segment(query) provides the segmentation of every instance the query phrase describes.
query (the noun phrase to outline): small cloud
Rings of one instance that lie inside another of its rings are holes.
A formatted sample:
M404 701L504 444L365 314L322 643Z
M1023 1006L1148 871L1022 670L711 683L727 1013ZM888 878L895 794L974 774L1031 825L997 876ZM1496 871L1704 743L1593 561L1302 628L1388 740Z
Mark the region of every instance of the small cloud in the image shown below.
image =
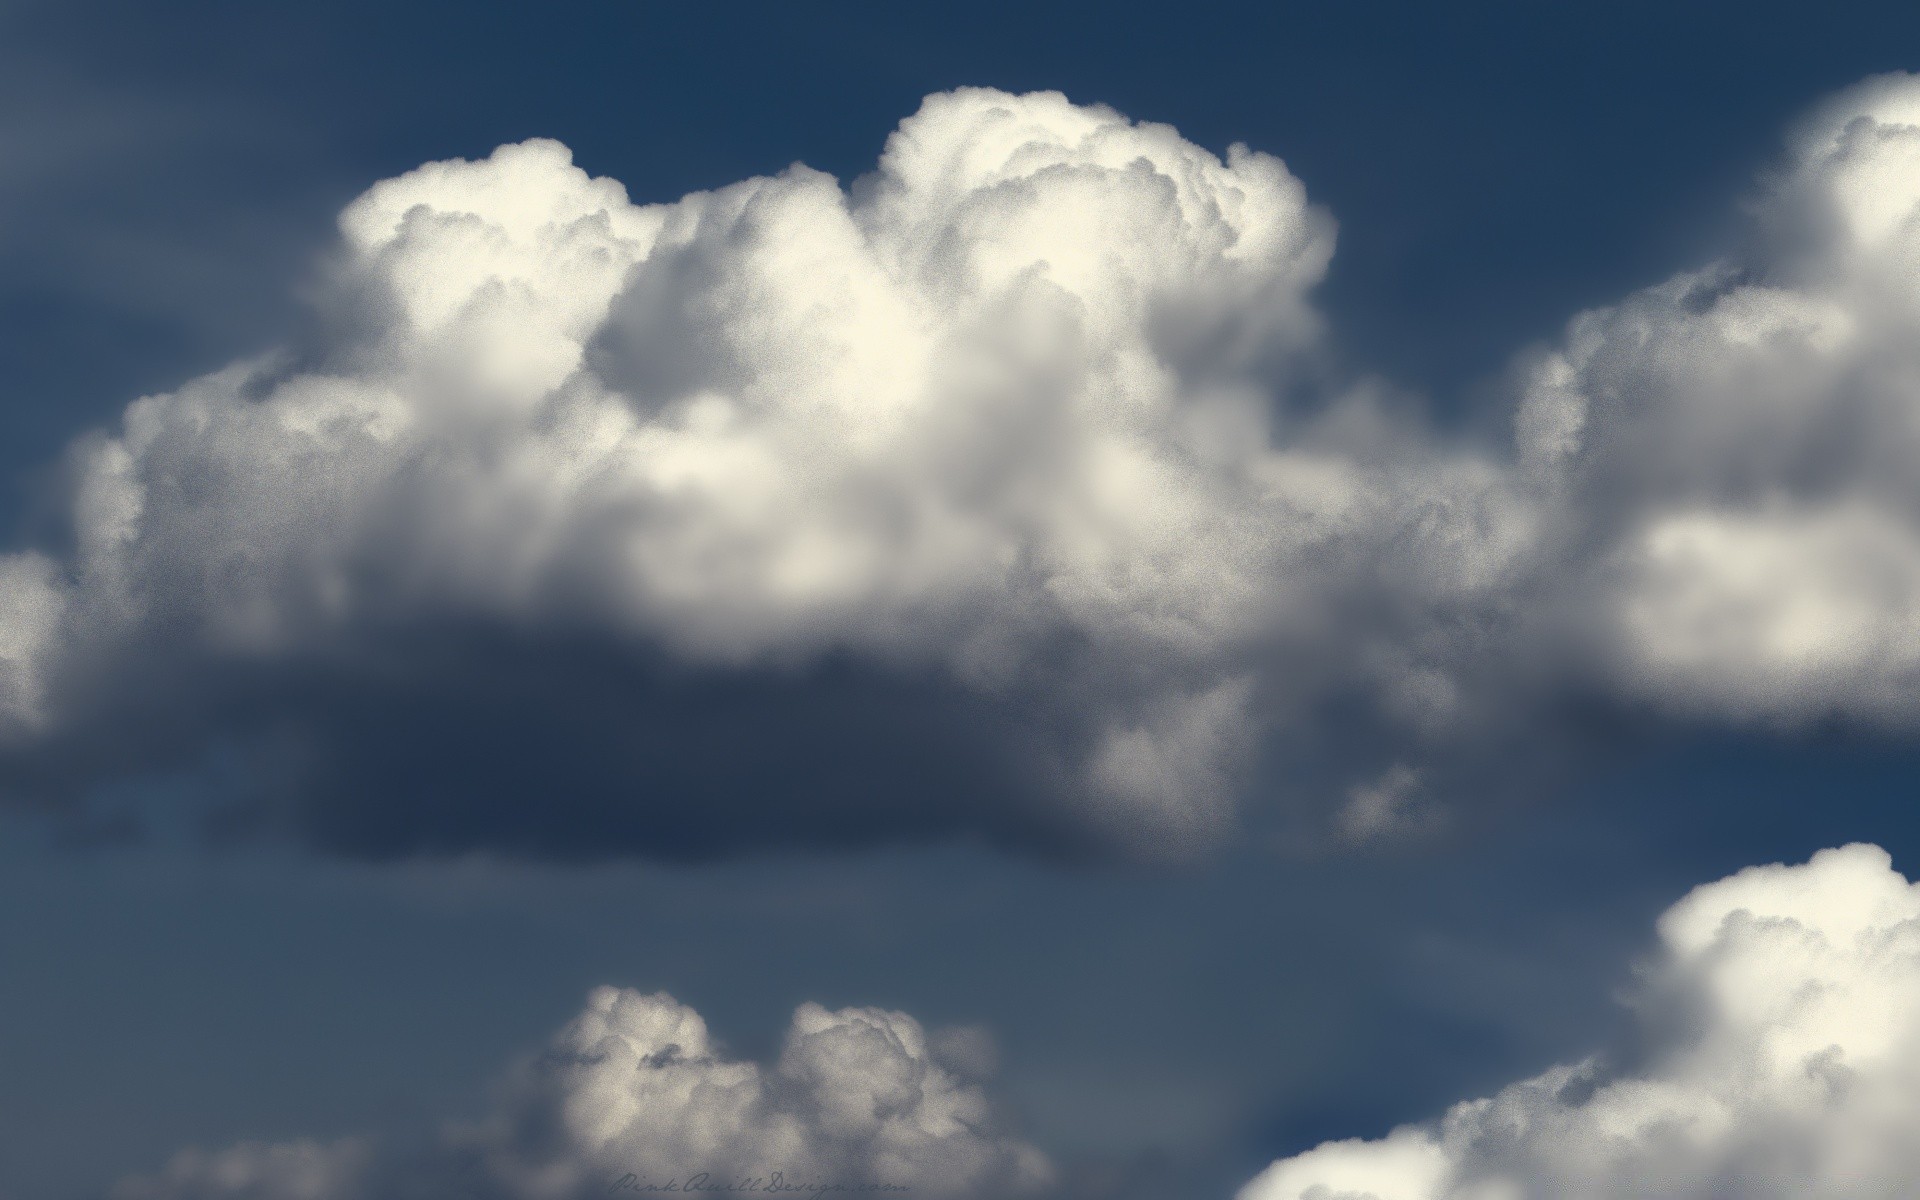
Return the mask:
M1425 799L1420 772L1404 765L1395 765L1375 782L1350 788L1346 804L1335 814L1334 823L1343 840L1353 845L1420 836L1437 830L1444 822L1444 814Z
M991 1072L992 1038L979 1029L956 1029L929 1036L910 1015L873 1008L800 1007L774 1062L731 1059L714 1043L700 1014L664 995L605 986L593 992L584 1011L555 1035L544 1051L521 1062L499 1084L492 1113L480 1121L453 1125L436 1145L410 1148L359 1138L333 1142L244 1143L221 1151L184 1150L159 1172L120 1181L113 1200L382 1200L394 1196L483 1196L500 1200L571 1200L623 1191L687 1191L690 1178L727 1183L780 1176L795 1194L812 1187L957 1199L1033 1196L1053 1186L1055 1170L1036 1149L997 1129L994 1109L975 1082Z

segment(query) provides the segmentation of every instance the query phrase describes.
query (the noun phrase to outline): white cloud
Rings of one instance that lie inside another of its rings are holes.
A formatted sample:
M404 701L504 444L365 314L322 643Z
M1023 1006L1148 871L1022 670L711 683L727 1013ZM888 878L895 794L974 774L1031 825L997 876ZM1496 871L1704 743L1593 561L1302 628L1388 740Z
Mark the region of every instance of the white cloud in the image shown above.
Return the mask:
M1920 681L1920 544L1915 531L1882 509L1857 504L1828 511L1748 510L1662 513L1649 524L1634 546L1634 574L1622 607L1623 624L1645 676L1663 695L1719 711L1766 713L1784 706L1857 711L1894 724L1910 722L1915 683Z
M333 720L305 761L347 761L367 730L334 710L445 708L485 647L428 653L411 644L445 630L489 629L499 640L584 639L603 660L664 660L661 678L853 669L963 697L928 718L975 757L1018 760L961 798L912 806L822 786L773 839L852 827L1062 841L1174 856L1205 849L1233 829L1249 763L1280 741L1327 787L1305 807L1328 815L1400 762L1445 804L1446 769L1568 697L1654 707L1700 719L1802 724L1832 716L1910 730L1920 666L1920 300L1920 80L1891 75L1842 94L1800 125L1741 251L1576 319L1526 375L1509 460L1452 445L1391 409L1379 385L1331 383L1309 294L1329 265L1333 227L1277 159L1237 147L1222 159L1160 127L1060 98L969 89L930 97L851 188L801 166L667 204L637 206L550 141L503 147L484 161L437 163L378 185L348 208L322 322L280 351L134 404L119 429L76 446L72 555L0 564L0 772L83 792L105 772L178 766L215 747ZM460 828L462 804L394 796L387 852L475 844L512 851L525 833ZM655 724L676 698L622 716L590 711L561 684L474 737L504 747L536 716L577 730ZM661 831L729 810L690 845L720 848L749 805L690 804L681 788L623 826L615 851L660 849ZM667 748L602 771L608 812L656 778L707 779L712 763L664 763L721 739L674 726ZM548 757L617 758L634 739L610 736ZM319 662L333 709L288 700ZM741 791L778 806L780 756ZM379 772L313 792L377 791ZM349 825L361 816L307 812L306 826ZM490 763L450 792L511 775ZM1278 401L1310 382L1316 404Z
M1920 79L1899 74L1871 80L1822 105L1794 136L1789 159L1759 206L1756 233L1739 253L1573 321L1564 345L1541 362L1518 416L1522 461L1559 501L1561 545L1554 547L1573 589L1545 602L1588 628L1605 675L1628 694L1700 715L1796 722L1837 714L1895 727L1912 727L1914 685L1920 681L1920 507L1914 503L1914 467L1920 452L1920 307L1913 288L1920 262Z
M1626 1065L1599 1057L1510 1086L1491 1098L1461 1103L1433 1124L1401 1128L1381 1140L1332 1142L1276 1164L1241 1191L1239 1200L1617 1200L1654 1195L1679 1200L1892 1200L1920 1190L1920 1155L1910 1135L1920 1112L1920 893L1877 847L1855 845L1821 853L1805 865L1757 867L1695 890L1659 918L1660 949L1637 1010L1647 1045Z
M977 1078L992 1067L992 1046L977 1029L928 1032L906 1014L871 1008L828 1010L809 1003L797 1010L778 1058L769 1065L729 1058L714 1042L699 1014L667 997L608 987L593 992L584 1011L502 1081L493 1113L482 1122L449 1126L440 1144L427 1150L378 1149L373 1141L246 1143L217 1153L187 1150L156 1174L121 1181L114 1200L384 1200L396 1196L470 1195L508 1200L552 1200L610 1193L629 1174L631 1187L686 1182L703 1173L719 1185L778 1175L789 1185L887 1186L934 1197L1029 1196L1051 1186L1054 1169L1037 1150L995 1130L994 1114Z
M618 183L585 175L553 141L503 147L484 161L436 163L376 186L346 210L326 321L293 348L137 402L118 431L76 449L75 553L31 619L10 620L4 648L18 681L1 696L18 722L77 731L127 694L125 664L167 655L169 714L193 711L193 670L271 670L327 654L336 665L379 635L464 622L603 638L611 652L653 647L694 668L803 667L846 654L876 671L937 674L983 697L1011 697L1045 745L1056 809L1099 841L1176 853L1206 846L1232 825L1238 779L1266 706L1302 706L1324 682L1402 692L1401 675L1447 669L1401 633L1499 582L1526 523L1492 464L1435 452L1352 401L1317 419L1275 409L1273 391L1308 369L1321 330L1305 299L1328 265L1333 227L1277 159L1236 146L1222 160L1161 127L1060 98L970 89L934 96L890 138L876 171L849 189L805 166L661 205L632 205ZM1400 647L1361 672L1344 601L1383 573L1396 580L1389 630L1364 634ZM1249 668L1277 638L1303 651L1285 675Z

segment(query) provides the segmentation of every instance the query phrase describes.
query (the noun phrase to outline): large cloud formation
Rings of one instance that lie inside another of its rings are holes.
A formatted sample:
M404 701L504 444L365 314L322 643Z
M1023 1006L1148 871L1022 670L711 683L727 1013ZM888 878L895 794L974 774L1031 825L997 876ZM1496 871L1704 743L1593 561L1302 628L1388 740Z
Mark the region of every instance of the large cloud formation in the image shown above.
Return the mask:
M1458 1104L1440 1122L1397 1129L1382 1140L1332 1142L1274 1165L1240 1192L1240 1200L1605 1200L1658 1196L1678 1200L1887 1200L1920 1192L1920 1153L1911 1134L1920 1117L1920 888L1899 875L1878 847L1857 845L1821 853L1805 865L1757 867L1695 890L1659 919L1660 954L1649 973L1639 1012L1644 1044L1547 1072L1483 1099Z
M349 207L324 322L289 349L134 404L120 429L75 449L71 555L17 555L1 564L0 700L14 791L82 791L104 776L219 757L333 843L372 851L497 844L567 853L583 840L693 854L747 841L952 830L1183 852L1222 834L1263 707L1355 673L1352 644L1318 648L1365 579L1384 570L1402 580L1379 633L1410 624L1496 578L1510 531L1496 471L1414 446L1376 462L1385 432L1351 404L1333 418L1288 414L1272 397L1310 374L1318 325L1305 300L1331 255L1332 227L1278 160L1235 146L1224 161L1159 127L1047 95L967 90L929 98L852 191L806 167L649 207L579 170L556 142L504 146L485 161L437 163L377 186ZM1363 675L1390 688L1409 676L1391 636ZM1299 650L1282 675L1264 660L1280 642ZM574 812L541 824L532 797Z
M350 207L320 320L281 351L134 404L120 428L75 447L69 548L0 560L0 792L46 799L96 795L113 782L193 771L229 821L286 821L336 851L704 855L763 845L967 834L1048 847L1181 855L1219 841L1259 756L1351 803L1329 825L1356 839L1434 827L1426 802L1463 760L1564 702L1793 725L1832 717L1906 729L1920 661L1920 424L1920 82L1897 75L1838 96L1800 129L1740 252L1574 321L1563 343L1530 356L1510 449L1474 450L1397 412L1383 388L1332 371L1308 295L1329 265L1333 227L1277 159L1236 146L1222 160L1161 127L1046 95L967 90L930 97L851 188L806 167L649 207L537 141L380 183Z
M978 1030L927 1031L906 1014L869 1008L799 1008L776 1061L767 1065L727 1058L714 1043L700 1015L664 995L607 987L594 991L585 1010L556 1035L543 1053L519 1065L502 1083L492 1115L477 1123L451 1125L433 1147L399 1147L360 1137L329 1142L243 1143L220 1151L184 1150L159 1172L120 1181L113 1200L393 1200L461 1195L483 1200L555 1200L627 1192L747 1191L820 1195L820 1190L942 1197L1029 1197L1053 1186L1053 1166L1034 1148L996 1131L992 1109L977 1083L991 1066L991 1045Z

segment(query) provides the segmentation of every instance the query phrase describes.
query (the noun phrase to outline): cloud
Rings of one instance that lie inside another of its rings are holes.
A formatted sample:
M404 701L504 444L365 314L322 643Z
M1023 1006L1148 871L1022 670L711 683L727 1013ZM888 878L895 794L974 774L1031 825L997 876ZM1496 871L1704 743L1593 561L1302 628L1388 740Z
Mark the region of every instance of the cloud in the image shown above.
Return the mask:
M1336 829L1349 843L1358 844L1384 839L1414 835L1429 831L1441 815L1421 805L1422 782L1418 773L1402 764L1396 764L1376 781L1351 788L1345 805L1335 815Z
M1275 1164L1240 1192L1240 1200L1501 1200L1535 1197L1590 1200L1636 1197L1847 1200L1911 1195L1920 1184L1920 1155L1910 1137L1920 1106L1920 889L1900 875L1879 847L1854 845L1820 853L1805 865L1756 867L1696 889L1658 919L1659 948L1636 1005L1640 1042L1509 1086L1492 1097L1458 1104L1439 1122L1397 1129L1381 1140L1332 1142Z
M932 97L891 136L875 170L849 186L805 167L647 206L544 140L416 169L353 202L317 318L279 350L141 401L72 451L71 546L0 560L0 792L82 806L133 781L196 776L224 828L276 825L346 854L717 855L761 847L964 836L1060 853L1195 855L1232 834L1255 766L1288 784L1275 805L1345 839L1439 827L1447 803L1576 732L1565 710L1798 727L1834 720L1908 731L1920 669L1920 507L1913 502L1920 311L1920 81L1889 75L1838 96L1801 124L1738 252L1573 320L1561 341L1524 357L1510 448L1483 450L1424 426L1388 388L1336 369L1309 297L1330 263L1333 224L1277 159L1237 146L1223 157L1104 108L972 88Z
M1920 369L1914 284L1920 265L1920 79L1895 74L1870 80L1821 105L1794 133L1787 159L1757 206L1753 233L1740 252L1574 320L1563 343L1537 363L1517 419L1521 461L1546 483L1558 516L1555 549L1573 590L1595 599L1588 609L1566 592L1547 601L1581 626L1611 687L1684 714L1796 724L1837 716L1900 729L1912 728L1912 697L1920 676L1920 510L1913 501Z
M1036 1149L996 1131L992 1109L978 1083L992 1068L992 1042L979 1030L926 1031L908 1015L868 1007L830 1011L809 1003L796 1011L777 1060L767 1064L731 1059L715 1044L699 1014L666 996L604 986L592 993L583 1012L501 1081L492 1114L477 1123L451 1124L431 1148L404 1148L357 1137L334 1142L245 1143L219 1152L183 1151L156 1174L122 1180L113 1191L114 1200L380 1200L460 1194L497 1200L560 1200L655 1185L654 1190L704 1174L717 1187L777 1175L794 1188L837 1184L850 1192L884 1187L937 1197L1030 1196L1052 1186L1054 1169Z
M1305 298L1328 265L1333 227L1277 159L1236 146L1222 159L1159 127L1058 97L969 90L929 97L852 189L805 167L646 207L545 140L504 147L483 161L436 163L376 186L350 206L321 317L284 349L134 403L119 429L75 446L71 551L0 569L12 610L0 648L7 737L0 786L72 798L146 771L226 771L239 820L286 819L337 850L707 854L764 843L962 833L1033 844L1183 855L1223 837L1262 729L1327 686L1392 693L1415 721L1445 720L1449 690L1414 639L1500 577L1524 522L1492 464L1427 448L1357 397L1318 412L1273 404L1319 371L1321 329ZM703 707L715 692L783 698L760 726ZM1342 614L1384 574L1395 590L1364 630Z
M283 1143L245 1142L213 1153L192 1149L180 1152L160 1174L122 1181L113 1191L115 1200L339 1200L367 1196L367 1176L372 1164L369 1145L354 1138L328 1143L305 1140Z

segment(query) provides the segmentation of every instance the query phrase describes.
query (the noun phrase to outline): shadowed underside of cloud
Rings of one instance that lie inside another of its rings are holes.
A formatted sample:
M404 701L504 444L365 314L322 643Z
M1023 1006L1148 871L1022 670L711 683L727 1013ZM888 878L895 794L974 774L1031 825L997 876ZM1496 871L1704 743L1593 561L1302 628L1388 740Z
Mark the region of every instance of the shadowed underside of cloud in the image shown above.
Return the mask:
M812 1004L797 1010L777 1061L767 1064L730 1059L716 1046L699 1014L667 997L605 986L539 1055L522 1062L501 1081L491 1115L476 1123L448 1125L434 1146L402 1148L369 1138L241 1144L219 1151L184 1150L156 1174L122 1180L112 1200L410 1200L459 1195L482 1200L554 1200L631 1191L720 1191L759 1179L758 1193L806 1194L808 1189L957 1198L1032 1196L1053 1186L1053 1168L1036 1149L996 1131L993 1112L978 1083L992 1068L992 1042L973 1028L927 1031L906 1014L867 1008L831 1012Z
M105 747L91 728L57 732L0 778L25 793L73 792L104 775L135 775L216 731L219 739L188 764L194 814L211 833L241 837L267 826L293 830L320 849L371 859L500 850L559 860L591 860L641 847L657 856L688 860L774 847L878 845L931 836L989 836L1071 857L1090 848L1083 832L1050 804L1042 783L1062 771L1046 738L1005 699L973 693L932 676L888 675L838 657L802 668L747 666L692 671L656 653L613 653L597 638L518 636L490 628L442 629L367 639L338 658L319 655L210 673L194 664L128 679L95 719L125 732ZM192 708L168 711L170 688L196 668Z
M1438 1123L1399 1129L1381 1140L1334 1142L1277 1163L1239 1193L1241 1200L1608 1200L1655 1196L1683 1200L1894 1200L1920 1190L1920 1154L1911 1135L1920 1110L1920 894L1875 846L1824 851L1806 865L1757 867L1697 889L1659 919L1660 949L1637 1005L1642 1043L1512 1085L1491 1098L1458 1104Z
M1331 225L1278 160L1236 146L1222 159L1158 127L1060 98L968 90L933 97L891 137L876 171L848 188L806 167L649 207L575 168L561 145L534 141L382 182L349 208L320 319L281 350L132 405L120 429L74 447L70 548L0 558L0 790L68 805L116 782L190 769L219 784L230 824L282 822L349 853L708 854L764 845L963 835L1051 849L1183 856L1227 835L1252 762L1283 744L1293 778L1341 764L1353 802L1331 825L1354 839L1429 828L1426 759L1459 759L1568 697L1711 720L1805 723L1833 717L1907 729L1920 650L1919 413L1920 83L1892 76L1838 97L1798 132L1746 251L1574 321L1563 344L1532 356L1510 451L1475 452L1390 413L1377 386L1337 381L1307 297L1331 256Z

